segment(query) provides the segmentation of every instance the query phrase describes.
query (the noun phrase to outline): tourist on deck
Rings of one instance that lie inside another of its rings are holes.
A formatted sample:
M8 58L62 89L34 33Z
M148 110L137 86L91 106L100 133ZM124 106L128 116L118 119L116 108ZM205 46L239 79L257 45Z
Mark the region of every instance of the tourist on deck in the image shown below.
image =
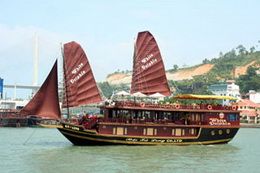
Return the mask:
M79 121L79 125L83 125L84 123L85 122L86 122L88 118L88 114L84 114L86 115L83 115L81 119Z

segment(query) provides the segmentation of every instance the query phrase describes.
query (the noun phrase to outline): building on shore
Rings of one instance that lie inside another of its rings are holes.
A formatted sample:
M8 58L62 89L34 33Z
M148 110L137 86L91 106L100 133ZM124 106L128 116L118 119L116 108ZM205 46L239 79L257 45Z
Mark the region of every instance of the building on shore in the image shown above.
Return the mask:
M22 109L28 102L30 100L16 100L4 99L0 99L0 109L3 110L7 109L18 110Z
M241 100L237 102L238 110L240 110L241 111L240 116L240 121L243 123L256 123L254 124L260 123L260 104L255 103L248 99L241 99Z
M255 90L249 90L248 96L249 94L249 100L253 101L252 102L260 104L260 92L256 92Z
M212 92L214 94L220 96L230 96L234 97L238 99L241 99L241 96L239 90L239 86L235 84L233 80L229 80L225 83L219 84L214 84L209 86L208 90ZM223 100L223 105L227 105L229 104L229 100Z

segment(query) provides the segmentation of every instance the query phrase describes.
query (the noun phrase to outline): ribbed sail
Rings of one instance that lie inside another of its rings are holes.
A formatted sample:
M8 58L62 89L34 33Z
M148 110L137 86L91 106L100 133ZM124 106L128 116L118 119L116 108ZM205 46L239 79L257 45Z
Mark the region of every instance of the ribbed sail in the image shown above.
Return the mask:
M91 69L89 62L85 53L79 44L75 42L71 42L64 44L64 77L65 93L65 97L63 100L63 107L75 107L92 103L96 103L102 100Z
M46 118L60 119L61 115L60 111L58 94L58 90L57 69L57 59L51 71L46 79L38 91L30 101L20 112L20 114L26 116L30 115L34 115L39 117Z
M148 30L143 32L139 32L135 45L133 65L133 70L131 88L131 93L140 92L149 95L156 93L159 93L167 96L171 95L167 80L164 66L160 51L155 39L152 34Z

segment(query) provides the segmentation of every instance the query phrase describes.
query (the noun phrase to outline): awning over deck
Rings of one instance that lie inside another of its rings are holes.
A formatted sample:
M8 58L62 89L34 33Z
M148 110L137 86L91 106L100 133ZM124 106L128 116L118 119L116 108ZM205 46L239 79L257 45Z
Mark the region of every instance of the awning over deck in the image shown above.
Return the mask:
M230 100L237 100L237 98L229 96L225 96L209 95L202 95L186 94L181 94L183 95L178 95L173 97L173 98L180 99L192 99L197 100L195 99L200 100L221 100L225 99Z

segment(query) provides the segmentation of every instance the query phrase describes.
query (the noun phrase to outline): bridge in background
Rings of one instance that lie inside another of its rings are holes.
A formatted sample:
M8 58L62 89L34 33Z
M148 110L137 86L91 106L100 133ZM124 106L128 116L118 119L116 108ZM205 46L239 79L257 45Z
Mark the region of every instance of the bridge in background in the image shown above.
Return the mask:
M8 88L19 89L26 89L37 90L41 87L40 86L26 85L4 85L4 88Z
M12 85L11 84L7 84L5 85L4 83L3 88L15 89L14 90L13 100L14 99L16 99L16 90L19 89L31 90L33 95L35 93L39 90L40 86L30 85L20 85L16 84ZM63 91L63 87L59 87L58 89L59 97L61 98L63 94L62 95Z
M4 85L4 88L8 88L19 89L28 89L37 90L41 87L40 86L28 85ZM58 88L60 92L63 88L61 87L60 87Z

